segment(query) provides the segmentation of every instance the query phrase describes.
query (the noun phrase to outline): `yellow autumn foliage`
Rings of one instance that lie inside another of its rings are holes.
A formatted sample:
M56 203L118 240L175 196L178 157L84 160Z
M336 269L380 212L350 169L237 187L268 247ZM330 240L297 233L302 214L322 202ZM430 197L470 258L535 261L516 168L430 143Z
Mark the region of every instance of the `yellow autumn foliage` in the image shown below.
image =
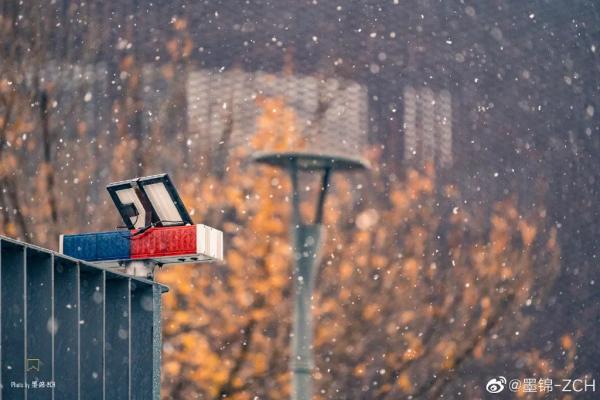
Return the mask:
M558 263L557 232L539 211L521 209L516 198L507 198L487 205L491 210L462 198L459 185L437 177L432 164L420 169L390 170L382 167L365 176L332 176L330 195L325 205L325 239L316 281L312 312L315 323L315 397L325 399L352 398L405 398L409 395L434 398L432 375L443 381L456 378L462 362L473 362L474 368L503 362L501 352L488 350L518 330L526 329L529 318L524 305L539 301L555 277ZM260 108L249 149L232 149L226 162L198 149L181 156L177 146L189 146L174 132L155 134L151 143L145 143L132 132L131 122L139 105L128 96L112 105L117 142L113 144L102 134L97 138L99 149L111 148L113 162L103 167L116 180L153 167L153 158L166 154L173 157L179 190L195 221L218 227L225 232L225 263L164 268L156 278L172 288L164 297L163 398L231 400L288 398L290 389L289 353L293 287L289 230L290 216L290 181L284 172L248 163L249 151L301 151L306 147L295 110L284 98L259 95L255 100ZM12 174L22 166L27 153L39 149L39 141L22 138L37 125L30 115L13 120L4 139L14 146L4 151L0 164L0 177L9 185L16 185ZM174 36L164 43L172 60L184 60L191 50L186 19L177 16L173 22ZM82 183L95 174L89 151L70 144L68 164L82 166L75 177ZM302 216L312 218L319 179L310 173L303 180ZM24 201L20 212L30 221L42 221L46 227L51 210L47 201L34 206ZM138 60L127 55L119 67L133 77L122 90L133 92L140 83ZM558 368L532 351L521 357L528 371L554 370ZM85 203L90 195L82 188L75 197L60 203L60 216L68 216L77 201ZM571 363L575 356L577 336L565 335L559 340ZM11 215L3 223L4 234L21 235L23 226ZM80 123L74 133L82 146L91 140L91 127ZM47 198L47 180L36 180L29 195ZM160 71L167 80L178 80L179 69L167 64ZM42 243L53 235L39 228L34 237ZM194 156L205 170L182 167ZM381 152L369 151L372 165L383 166L377 158ZM42 176L54 172L53 164L40 165ZM222 175L211 172L220 161L225 162ZM110 205L103 205L93 212L103 216ZM69 226L80 226L80 215L74 215ZM28 110L30 98L25 96L19 105ZM8 85L0 76L0 93Z

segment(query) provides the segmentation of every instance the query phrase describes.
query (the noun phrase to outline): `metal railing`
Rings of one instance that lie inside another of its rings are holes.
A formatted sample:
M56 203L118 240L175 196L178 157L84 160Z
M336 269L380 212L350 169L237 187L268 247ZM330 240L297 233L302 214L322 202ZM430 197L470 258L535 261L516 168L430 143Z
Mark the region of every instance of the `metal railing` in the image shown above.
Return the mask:
M54 399L58 400L81 399L115 400L120 399L160 399L161 295L168 288L155 282L131 277L41 248L0 236L0 350L1 382L0 399Z

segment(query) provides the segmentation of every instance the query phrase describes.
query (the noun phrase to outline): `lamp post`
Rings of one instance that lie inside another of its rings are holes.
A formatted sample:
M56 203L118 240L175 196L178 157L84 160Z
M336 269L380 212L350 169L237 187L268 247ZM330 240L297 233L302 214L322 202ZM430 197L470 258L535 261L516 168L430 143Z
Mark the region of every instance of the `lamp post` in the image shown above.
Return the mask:
M296 400L310 400L312 393L312 382L311 375L314 364L312 352L313 328L311 309L314 282L324 235L322 224L324 204L329 187L330 175L335 171L361 170L368 167L367 162L359 158L344 156L302 152L261 152L253 156L254 161L281 168L289 172L292 184L292 211L291 232L293 243L294 318L293 316L291 360L290 365L292 376L292 392L291 399ZM313 223L303 222L300 213L300 207L299 174L304 171L321 174L321 185Z

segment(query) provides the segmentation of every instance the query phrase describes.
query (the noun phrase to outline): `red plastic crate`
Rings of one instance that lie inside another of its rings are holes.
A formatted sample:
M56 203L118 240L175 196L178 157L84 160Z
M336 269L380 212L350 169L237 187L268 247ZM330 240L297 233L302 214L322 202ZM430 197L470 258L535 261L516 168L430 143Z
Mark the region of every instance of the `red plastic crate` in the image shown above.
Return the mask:
M144 232L137 235L135 230L131 231L131 259L141 259L181 255L196 254L196 225L190 225L187 226L151 228Z

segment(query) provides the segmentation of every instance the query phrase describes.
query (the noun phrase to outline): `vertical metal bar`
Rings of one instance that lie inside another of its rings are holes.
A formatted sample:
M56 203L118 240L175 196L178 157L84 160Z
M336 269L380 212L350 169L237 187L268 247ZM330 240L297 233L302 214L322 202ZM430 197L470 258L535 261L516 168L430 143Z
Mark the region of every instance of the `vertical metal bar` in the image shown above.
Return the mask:
M25 368L25 356L24 349L25 329L24 320L25 316L24 301L24 281L25 277L24 260L24 247L1 239L0 244L2 278L0 291L1 301L0 299L1 308L0 312L2 316L1 323L2 371L2 390L3 398L19 400L25 398L25 384L23 380Z
M81 268L80 263L76 263L76 287L77 309L77 375L77 384L76 388L77 394L77 399L80 400L81 398L81 354L82 350L81 345L81 293L80 280Z
M80 311L81 315L80 326L80 347L81 385L82 389L80 393L81 398L85 400L94 400L101 399L103 395L103 384L104 380L103 373L104 358L103 345L104 296L104 278L102 270L82 267L80 274Z
M51 359L52 369L51 386L52 384L51 395L52 393L51 399L54 400L55 398L55 382L56 384L55 375L55 338L56 332L58 327L55 314L55 278L54 274L55 268L55 261L54 254L52 254L51 259L51 319L51 323L49 328L51 331L51 342L52 350Z
M153 327L154 323L153 316L154 305L153 292L153 285L141 282L132 281L131 309L131 382L132 380L131 393L132 399L139 400L148 400L153 398L153 358L154 354L153 345L154 334Z
M153 285L153 342L152 346L153 360L153 376L152 381L153 393L152 400L160 400L160 386L161 372L162 338L161 316L162 302L162 291L160 285Z
M27 247L25 261L25 291L27 295L25 304L26 312L26 330L25 345L26 351L25 355L26 363L25 371L27 376L26 398L33 400L42 399L48 399L52 397L52 333L54 325L51 308L52 304L52 255L48 252Z
M4 390L3 389L3 383L4 383L2 379L4 366L4 360L2 351L3 347L2 344L3 340L2 339L2 335L3 331L2 326L3 321L2 316L4 313L2 297L3 290L2 289L2 276L4 275L3 268L3 264L4 260L2 248L2 240L0 240L0 400L2 400L4 396L3 395Z
M102 271L103 289L102 314L102 350L103 354L102 359L102 400L106 400L106 338L106 271Z
M26 246L24 249L23 266L23 311L23 327L24 331L23 340L23 345L24 355L26 358L28 353L27 348L27 337L28 333L27 326L27 276L26 272L27 268L27 250ZM28 360L25 360L25 363L23 371L23 380L25 384L24 399L27 400L28 396L27 386L29 382L28 381L27 367Z
M112 400L129 399L130 368L130 346L129 342L130 332L130 290L129 279L107 271L105 284L106 296L106 341L105 354L106 398Z
M62 400L71 400L78 398L79 384L78 370L79 357L78 330L79 332L78 291L79 280L77 263L59 256L55 256L54 275L54 303L56 330L54 343L55 365L59 366L55 370L55 398Z
M132 390L132 327L131 323L132 319L132 309L131 305L132 289L132 280L127 278L127 288L128 292L127 301L128 313L127 311L128 318L127 323L127 327L128 349L128 400L131 400Z

